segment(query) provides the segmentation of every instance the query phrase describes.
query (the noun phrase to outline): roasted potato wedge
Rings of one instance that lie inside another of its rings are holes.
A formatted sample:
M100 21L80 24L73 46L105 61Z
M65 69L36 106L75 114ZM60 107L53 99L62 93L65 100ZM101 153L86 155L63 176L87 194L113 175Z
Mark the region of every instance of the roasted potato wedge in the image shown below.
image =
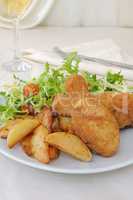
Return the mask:
M58 118L54 118L53 120L52 127L52 132L56 132L61 131L59 124L59 119Z
M64 117L60 116L59 119L59 126L62 131L68 132L72 133L73 131L72 125L72 121L71 117Z
M52 126L53 120L52 111L50 107L44 107L42 111L37 115L39 116L37 116L42 125L48 129L48 130L50 134L52 130Z
M21 121L20 122L15 124L11 129L9 132L7 139L7 144L9 148L12 148L13 147L19 142L26 136L32 132L37 126L39 126L40 123L39 120L35 119L25 119Z
M0 137L3 138L7 138L9 132L12 127L17 123L23 120L24 119L13 119L15 120L10 120L6 122L6 123L0 130Z
M58 132L50 134L46 137L46 140L49 144L54 146L60 150L71 155L76 158L83 161L90 161L92 157L92 155L90 151L86 145L76 136L72 134L63 132Z
M49 155L49 146L47 142L45 142L45 138L46 138L48 134L48 130L44 127L41 124L39 127L34 130L31 142L32 148L32 153L34 158L43 163L49 163L50 160Z
M49 156L50 160L54 160L58 158L59 156L60 151L56 148L57 147L51 146L49 144Z
M59 154L59 150L58 149L54 147L49 145L49 144L45 142L45 138L48 134L48 130L41 125L35 129L33 133L27 136L21 141L20 140L20 144L23 150L28 156L32 156L33 157L37 160L41 162L46 164L55 159L58 158Z
M21 141L20 140L20 144L23 150L28 156L32 156L32 142L31 144L33 134L31 134L27 136Z

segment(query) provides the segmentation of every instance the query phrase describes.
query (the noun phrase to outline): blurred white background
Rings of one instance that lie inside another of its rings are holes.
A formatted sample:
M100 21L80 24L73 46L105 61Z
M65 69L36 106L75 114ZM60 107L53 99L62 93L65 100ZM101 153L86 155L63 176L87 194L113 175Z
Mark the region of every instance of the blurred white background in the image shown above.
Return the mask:
M52 9L47 18L43 23L44 25L55 26L116 26L129 27L133 26L133 0L55 0L55 3Z

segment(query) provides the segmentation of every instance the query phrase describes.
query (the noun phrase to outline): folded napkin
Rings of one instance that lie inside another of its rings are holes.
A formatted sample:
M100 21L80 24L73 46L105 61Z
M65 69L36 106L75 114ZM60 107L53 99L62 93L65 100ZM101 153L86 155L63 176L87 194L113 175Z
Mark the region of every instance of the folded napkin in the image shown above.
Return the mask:
M68 52L75 51L82 55L95 57L110 60L127 63L129 64L133 63L133 58L127 55L126 53L122 52L121 48L113 41L110 39L106 39L102 40L99 40L91 42L85 43L70 47L62 47L63 50ZM91 74L92 73L100 75L104 75L108 70L111 70L115 72L121 71L124 76L127 80L133 81L133 70L126 69L122 68L116 68L113 66L111 67L100 64L81 60L80 67L82 69L88 70ZM63 61L61 57L54 52L52 51L43 52L37 51L33 49L28 49L30 50L26 50L23 52L24 58L25 58L32 61L40 63L44 63L48 62L49 63L57 66L61 64ZM37 69L33 68L33 70L32 74L35 75L37 74Z

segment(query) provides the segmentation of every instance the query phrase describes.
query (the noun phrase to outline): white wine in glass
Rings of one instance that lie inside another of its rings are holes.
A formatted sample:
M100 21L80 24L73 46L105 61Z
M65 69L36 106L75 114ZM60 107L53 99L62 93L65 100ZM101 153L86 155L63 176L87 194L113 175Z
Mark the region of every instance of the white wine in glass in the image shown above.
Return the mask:
M31 8L31 7L34 2L38 0L0 0L0 18L4 21L8 21L12 22L13 26L14 34L15 41L14 39L14 58L10 61L7 62L3 64L3 66L6 70L16 72L21 71L25 71L30 69L30 67L28 63L22 59L21 54L19 47L19 24L23 17L28 13Z

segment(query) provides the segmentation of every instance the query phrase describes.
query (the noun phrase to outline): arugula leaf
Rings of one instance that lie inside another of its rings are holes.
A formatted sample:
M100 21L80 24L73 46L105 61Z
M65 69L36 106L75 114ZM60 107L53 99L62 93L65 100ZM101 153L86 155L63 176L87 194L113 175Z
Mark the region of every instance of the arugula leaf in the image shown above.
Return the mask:
M1 93L0 91L0 96L2 97L6 97L6 92L2 91Z
M83 72L82 73L82 74L88 84L88 87L90 91L95 93L98 92L103 92L104 90L102 81L99 79L98 79L96 74L90 74L89 72L85 71Z
M112 84L123 84L124 78L124 77L121 73L121 72L114 73L110 71L109 71L106 76L107 83L108 82Z
M0 105L0 112L3 112L7 110L7 106L3 105Z
M90 89L90 92L95 93L97 93L107 91L125 92L127 91L128 92L133 92L133 89L132 89L128 87L127 86L124 79L123 74L122 76L121 72L114 73L110 71L104 76L105 77L99 78L94 74L90 74L89 72L83 72L82 74L85 79L89 85Z
M72 52L74 53L70 53L68 57L64 60L64 62L63 66L65 71L69 74L77 74L79 71L79 65L80 61L79 57L78 57L76 52Z

